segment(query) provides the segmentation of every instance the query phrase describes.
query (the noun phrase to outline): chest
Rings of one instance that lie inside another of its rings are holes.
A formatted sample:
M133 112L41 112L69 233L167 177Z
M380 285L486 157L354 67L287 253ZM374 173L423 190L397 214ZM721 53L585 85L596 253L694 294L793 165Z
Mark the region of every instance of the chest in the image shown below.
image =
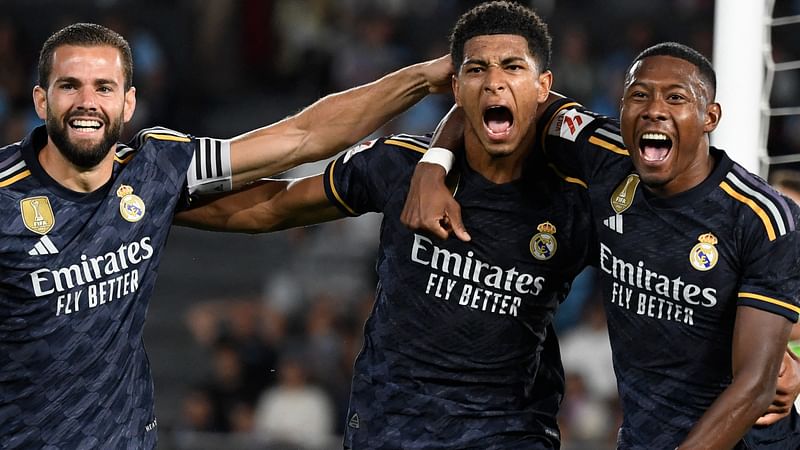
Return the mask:
M171 181L154 164L134 162L117 173L109 186L84 198L65 196L30 177L12 186L11 195L2 197L4 215L0 237L0 291L14 301L8 305L49 310L57 315L73 313L94 305L128 297L137 291L144 275L157 260L166 238L180 190L177 182Z
M640 187L636 188L625 187L630 178L617 183L610 184L591 193L595 227L598 240L596 259L603 282L602 286L610 317L629 315L645 323L648 319L711 328L722 319L732 317L735 311L737 292L742 282L741 275L746 252L736 216L742 212L731 207L731 203L713 193L704 198L668 207L654 207Z

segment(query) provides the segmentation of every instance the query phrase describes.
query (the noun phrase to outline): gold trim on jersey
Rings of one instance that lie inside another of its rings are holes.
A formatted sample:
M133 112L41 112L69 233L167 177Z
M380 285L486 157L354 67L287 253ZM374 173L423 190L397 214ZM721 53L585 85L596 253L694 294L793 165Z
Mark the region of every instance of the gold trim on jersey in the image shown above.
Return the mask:
M123 158L119 158L119 157L115 155L114 160L119 163L122 164L126 164L132 159L135 154L135 152L131 152L127 157Z
M564 174L552 163L548 163L548 167L550 167L557 176L563 180L570 183L576 184L588 189L588 184L582 180L577 178L571 177Z
M357 215L357 213L343 200L338 192L335 187L334 180L333 172L337 161L335 159L331 164L329 172L329 182L331 191L338 202L352 215Z
M629 152L625 149L621 148L616 145L599 138L596 136L592 136L588 138L588 142L608 150L621 155L629 156Z
M403 141L392 139L387 139L383 142L386 144L394 145L402 147L424 154L427 150L425 147L419 146Z
M31 174L30 170L25 170L5 180L0 181L0 188L8 186L20 180L25 178Z
M734 190L727 182L723 181L719 185L728 195L750 207L762 221L766 229L769 240L772 241L776 239L776 234L773 226L766 212L757 204L751 199Z
M22 199L20 202L20 211L25 227L31 231L40 235L44 235L51 231L55 223L55 216L48 198L44 196L38 196Z
M800 307L791 304L786 302L782 301L758 294L751 293L739 292L738 297L743 298L748 298L762 301L780 306L800 314Z
M172 141L181 142L191 142L190 138L182 136L178 136L160 133L154 132L147 132L142 135L142 139L154 138L160 140Z

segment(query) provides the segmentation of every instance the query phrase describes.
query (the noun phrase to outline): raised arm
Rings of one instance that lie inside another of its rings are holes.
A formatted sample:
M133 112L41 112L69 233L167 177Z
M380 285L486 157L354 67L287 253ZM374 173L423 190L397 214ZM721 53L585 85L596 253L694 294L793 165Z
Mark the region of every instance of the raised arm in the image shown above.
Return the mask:
M452 69L449 55L440 58L406 67L390 74L374 82L324 97L300 112L276 123L238 136L231 140L231 167L233 188L236 189L253 180L274 175L304 163L328 158L363 139L393 117L404 111L430 93L449 92Z
M767 408L775 395L776 380L791 329L791 323L784 317L765 311L745 306L738 306L733 338L733 381L714 402L695 425L678 449L730 449L743 437L757 419Z
M445 239L453 232L457 238L468 242L471 238L463 225L459 205L445 184L446 168L439 164L425 161L435 153L463 147L464 117L461 108L454 106L438 125L429 150L415 169L410 182L410 187L401 216L401 222L411 230L429 233L441 239Z
M240 191L230 193L214 198L205 198L203 205L177 214L174 219L174 224L213 231L221 231L255 233L268 232L329 221L343 217L342 213L329 202L325 194L322 175L292 180L261 179L246 186Z
M410 187L401 216L402 223L411 230L429 233L445 240L452 232L459 240L467 241L471 239L462 222L460 206L454 199L445 185L445 178L451 167L446 162L442 165L431 161L431 157L436 160L436 154L448 150L452 151L463 147L464 115L460 108L454 106L439 124L430 146L434 151L429 151L416 167L410 183ZM565 97L551 90L548 98L537 108L537 121L552 103Z

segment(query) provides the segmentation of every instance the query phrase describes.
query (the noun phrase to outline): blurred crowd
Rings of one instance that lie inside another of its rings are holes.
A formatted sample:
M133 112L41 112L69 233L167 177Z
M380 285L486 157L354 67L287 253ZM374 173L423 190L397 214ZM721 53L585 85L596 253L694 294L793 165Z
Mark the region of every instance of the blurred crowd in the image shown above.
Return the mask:
M426 0L3 0L4 15L0 18L0 143L17 141L39 122L30 103L38 48L46 37L61 26L76 21L96 21L122 33L132 45L138 105L130 131L156 124L195 134L228 137L279 119L323 95L367 82L399 67L447 53L447 33L458 15L479 1ZM353 361L360 348L363 324L371 309L376 280L373 269L380 217L369 216L321 226L284 232L259 249L261 276L257 289L231 286L225 297L169 299L185 305L178 316L151 324L178 323L169 330L191 337L187 351L203 354L204 367L170 367L173 378L155 378L162 448L195 449L210 448L340 448ZM550 25L554 38L553 65L555 89L578 99L595 111L616 116L624 72L634 55L650 44L667 39L684 42L712 56L714 0L605 1L571 0L531 0L532 4ZM602 306L591 271L581 275L556 319L568 381L561 419L566 450L611 448L620 417ZM453 102L449 95L428 98L379 132L425 133L431 131ZM800 153L800 116L777 117L770 129L769 148L776 155ZM778 107L800 106L800 78L797 73L776 75L771 101ZM788 38L773 43L777 61L800 60L800 41ZM776 0L776 16L800 14L800 0ZM237 254L219 255L236 271ZM319 165L291 173L297 175L320 169ZM160 342L147 342L152 353Z

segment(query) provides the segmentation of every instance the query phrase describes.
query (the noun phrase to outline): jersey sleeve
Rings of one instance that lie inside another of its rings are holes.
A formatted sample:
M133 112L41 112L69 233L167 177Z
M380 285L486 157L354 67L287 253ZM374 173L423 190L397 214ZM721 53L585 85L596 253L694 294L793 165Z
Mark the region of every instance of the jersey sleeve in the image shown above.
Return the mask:
M427 137L404 135L395 135L375 140L367 141L350 149L327 166L324 175L324 186L328 199L346 215L355 216L369 212L382 212L390 196L402 188L406 188L412 172L419 159L427 149L429 142Z
M621 158L628 158L628 153L621 138L618 120L600 115L588 110L573 100L566 98L551 104L539 120L539 134L546 158L557 173L567 180L587 187L598 174L602 174L608 166L615 163Z
M746 246L743 277L738 294L738 304L749 306L779 314L796 323L800 312L800 233L796 228L800 208L789 200L775 193L774 196L763 195L759 198L754 198L750 204L755 213L754 220L750 221L745 235L750 239Z
M220 193L230 191L232 187L230 162L229 141L210 138L200 138L163 127L151 127L139 131L127 145L117 145L116 160L123 165L127 164L135 154L141 153L150 142L155 150L149 157L154 160L170 184L177 183L180 188L180 198L175 209L179 211L188 207L192 199L199 195Z

